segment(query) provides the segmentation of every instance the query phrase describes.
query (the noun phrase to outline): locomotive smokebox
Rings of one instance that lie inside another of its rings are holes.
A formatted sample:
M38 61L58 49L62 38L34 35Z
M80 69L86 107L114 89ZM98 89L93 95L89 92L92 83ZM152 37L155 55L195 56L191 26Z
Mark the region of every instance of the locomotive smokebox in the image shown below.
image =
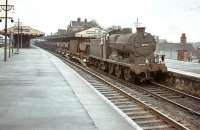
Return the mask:
M144 34L145 32L145 27L138 27L136 28L137 32L137 33Z

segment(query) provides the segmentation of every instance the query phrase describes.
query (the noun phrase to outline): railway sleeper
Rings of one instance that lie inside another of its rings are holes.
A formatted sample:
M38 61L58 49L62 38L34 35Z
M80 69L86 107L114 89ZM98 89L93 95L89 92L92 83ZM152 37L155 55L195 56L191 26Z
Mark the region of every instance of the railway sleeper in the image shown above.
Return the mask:
M114 90L108 86L106 86L103 84L98 84L94 86L96 87L95 88L99 90L104 90L105 89L110 90Z
M118 105L118 108L122 109L126 109L129 108L127 109L132 108L136 108L134 109L138 108L137 109L141 108L141 107L137 105L131 104L126 105L122 104L123 105Z
M110 89L112 90L104 90L106 89L99 90L99 89L97 90L103 94L111 94L115 92L117 91Z
M117 95L115 96L121 95L117 93L113 93L113 91L109 92L99 92L102 94L107 97L113 96Z
M104 85L100 86L95 86L96 89L104 91L102 90L113 90L111 87Z
M97 81L96 81L92 78L89 82L93 85L100 85L98 86L104 85L102 84Z
M118 103L116 101L115 105L119 107L120 106L128 106L137 107L141 107L139 105L128 102L120 103Z
M174 99L183 98L182 96L178 95L174 95L170 96L164 98L170 99Z
M138 123L136 122L139 126L143 128L146 127L154 127L165 126L166 124L167 123L161 120L149 120L151 121L147 121L142 123ZM171 128L171 126L167 124L168 125L166 126Z
M139 116L134 116L130 118L135 121L142 120L151 120L156 119L158 118L152 115L141 115Z
M106 94L101 93L106 97L119 96L121 95L118 93L112 94L114 93L104 93Z
M126 113L129 117L140 116L150 115L152 114L147 111L132 111L127 113Z
M157 89L159 90L152 90L147 88L146 90L152 92L153 93L157 93L162 92L160 93L166 92L166 93L170 91L163 90Z
M172 96L171 93L166 93L164 94L159 94L159 95L164 97L168 97Z
M142 108L136 107L133 108L133 107L129 108L120 108L123 112L127 113L133 111L146 111Z
M138 98L138 95L136 94L132 94L134 93L130 94L132 96L136 98Z
M100 91L104 92L109 91L116 91L114 89L107 87L94 87Z
M129 102L131 100L125 99L127 98L121 99L117 98L108 99L111 100L109 101L116 102Z
M103 92L112 91L114 90L110 88L98 87L95 86L95 87L97 90Z
M162 95L163 94L167 94L168 93L169 94L171 92L162 91L164 92L156 92L156 94Z
M124 104L127 105L132 103L129 101L120 101L116 100L111 102L115 103L114 104L118 106L119 105Z
M97 87L100 87L103 88L101 87L105 85L102 83L91 81L90 82L91 84ZM90 80L95 80L93 78Z
M129 111L146 111L144 109L139 106L134 106L136 107L123 107L119 108L121 109L128 112Z
M160 119L154 119L152 120L148 120L136 121L138 120L134 121L139 125L146 124L156 123L160 123L164 121Z
M109 100L116 99L126 99L122 96L118 96L114 97L108 97Z

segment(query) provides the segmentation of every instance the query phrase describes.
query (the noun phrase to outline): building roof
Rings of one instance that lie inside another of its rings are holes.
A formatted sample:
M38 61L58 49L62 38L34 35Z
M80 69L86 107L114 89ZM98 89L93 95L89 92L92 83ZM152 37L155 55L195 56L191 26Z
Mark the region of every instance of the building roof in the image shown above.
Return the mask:
M92 37L102 37L106 32L106 31L99 27L93 27L86 29L82 31L75 33L75 37L89 37L87 38Z
M43 36L46 34L36 29L32 28L29 26L20 26L20 28L19 32L23 34L24 35L28 35L32 37L38 37ZM16 26L12 26L14 27L8 28L8 32L9 36L11 33L15 35L19 34L18 33L18 27ZM3 29L2 31L1 29L0 34L5 35L5 31Z

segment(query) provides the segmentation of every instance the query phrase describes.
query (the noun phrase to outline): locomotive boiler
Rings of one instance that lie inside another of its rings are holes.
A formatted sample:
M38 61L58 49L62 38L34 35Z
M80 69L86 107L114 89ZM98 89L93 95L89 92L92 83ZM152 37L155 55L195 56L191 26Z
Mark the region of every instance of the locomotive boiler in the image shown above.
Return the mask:
M156 48L156 43L153 37L149 33L145 33L145 28L137 28L137 33L132 33L122 32L122 34L115 34L110 36L108 40L109 47L111 48L111 54L109 58L115 60L122 60L128 63L135 64L145 64L147 59L148 60L149 60L153 58L154 52Z

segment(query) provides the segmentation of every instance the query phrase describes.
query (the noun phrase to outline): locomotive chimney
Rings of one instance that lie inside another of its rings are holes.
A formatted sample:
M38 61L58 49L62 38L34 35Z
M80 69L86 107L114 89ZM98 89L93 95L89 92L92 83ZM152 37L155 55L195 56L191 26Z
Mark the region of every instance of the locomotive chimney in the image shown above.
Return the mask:
M79 16L77 19L77 22L81 22L81 18Z
M137 28L137 33L141 33L144 34L145 32L145 27L137 27L136 30Z
M87 23L87 19L85 19L84 22Z

